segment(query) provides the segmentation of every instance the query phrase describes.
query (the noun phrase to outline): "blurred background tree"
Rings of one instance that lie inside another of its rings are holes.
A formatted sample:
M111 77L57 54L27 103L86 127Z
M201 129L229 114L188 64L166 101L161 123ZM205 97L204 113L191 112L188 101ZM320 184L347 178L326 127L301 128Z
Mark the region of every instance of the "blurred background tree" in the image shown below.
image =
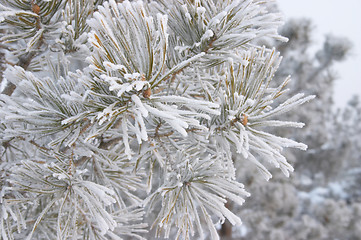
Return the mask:
M361 142L360 103L358 96L351 97L348 105L343 108L335 110L333 99L334 82L338 79L337 73L333 69L333 65L345 59L351 53L352 43L347 39L342 37L330 35L326 35L322 48L315 52L310 49L314 47L312 36L316 28L309 19L290 19L281 29L281 34L290 40L286 43L281 43L276 47L284 58L276 75L276 79L281 79L288 75L292 75L291 90L287 93L291 95L303 88L307 93L317 95L316 99L309 104L307 109L300 109L287 115L290 119L307 123L304 131L282 130L282 134L294 139L302 139L309 147L308 152L288 152L287 157L293 161L295 172L288 180L278 174L274 174L270 184L265 185L250 172L244 172L246 187L250 187L252 194L252 200L247 202L239 211L240 215L245 216L243 228L233 229L233 237L227 239L306 239L345 239L349 240L360 239L361 207L360 175L361 171L360 140ZM277 5L271 4L270 9L276 9ZM263 44L270 44L266 38Z

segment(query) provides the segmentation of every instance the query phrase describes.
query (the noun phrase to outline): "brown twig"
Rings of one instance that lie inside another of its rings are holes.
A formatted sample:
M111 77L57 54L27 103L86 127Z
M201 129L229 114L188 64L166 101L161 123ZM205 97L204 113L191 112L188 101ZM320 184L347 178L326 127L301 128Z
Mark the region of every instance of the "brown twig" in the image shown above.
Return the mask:
M107 141L102 141L99 145L98 147L101 149L107 149L115 143L120 141L123 138L121 137L116 137Z
M33 59L37 54L37 51L31 51L19 57L19 61L15 65L22 67L25 71L29 66L30 64ZM9 81L4 89L3 88L2 94L4 94L10 96L12 95L16 88L16 87L17 86L10 82ZM33 0L31 2L32 11L37 14L41 11L38 5L34 4ZM40 17L39 15L36 19L36 29L39 30L41 29L41 24ZM42 35L36 47L39 50L44 43L44 42Z
M27 142L29 142L29 143L42 150L46 151L50 151L51 150L45 147L40 145L33 140L31 140ZM18 136L17 138L23 141L27 141L24 137Z

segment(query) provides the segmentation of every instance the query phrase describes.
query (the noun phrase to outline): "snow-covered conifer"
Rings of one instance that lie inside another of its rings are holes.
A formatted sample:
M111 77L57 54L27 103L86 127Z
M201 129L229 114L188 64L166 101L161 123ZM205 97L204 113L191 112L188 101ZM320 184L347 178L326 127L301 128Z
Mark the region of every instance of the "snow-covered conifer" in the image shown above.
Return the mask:
M303 123L280 120L283 114L314 98L300 93L283 99L290 77L285 78L279 85L272 83L282 58L276 49L258 45L263 39L287 40L276 32L282 22L279 13L269 13L265 2L256 0L172 0L168 1L34 0L0 0L1 42L7 62L0 98L1 183L0 202L1 239L149 239L148 230L154 236L176 239L219 239L217 227L226 220L235 225L241 225L241 217L232 212L225 203L242 204L250 194L239 181L238 173L251 163L267 181L272 176L266 165L277 167L288 177L293 168L282 153L285 148L306 149L306 145L272 133L275 127L303 127Z

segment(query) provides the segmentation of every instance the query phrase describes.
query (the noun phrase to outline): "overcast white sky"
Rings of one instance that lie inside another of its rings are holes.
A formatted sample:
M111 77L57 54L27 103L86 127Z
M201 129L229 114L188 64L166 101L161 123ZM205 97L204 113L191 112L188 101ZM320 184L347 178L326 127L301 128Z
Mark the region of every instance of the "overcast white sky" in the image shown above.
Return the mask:
M348 38L352 41L354 46L352 51L352 55L345 61L341 63L337 63L334 68L338 73L339 77L335 86L335 94L334 99L337 107L344 106L349 99L354 94L359 94L361 97L361 0L277 0L281 11L285 14L286 19L292 17L306 17L312 19L315 28L314 31L314 39L316 46L321 47L325 35L329 33L338 36L343 36Z

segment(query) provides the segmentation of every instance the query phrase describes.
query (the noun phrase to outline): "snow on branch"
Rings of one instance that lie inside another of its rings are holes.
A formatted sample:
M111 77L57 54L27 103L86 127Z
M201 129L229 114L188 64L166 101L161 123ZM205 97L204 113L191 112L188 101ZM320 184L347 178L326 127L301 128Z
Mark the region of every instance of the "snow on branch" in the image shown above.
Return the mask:
M301 93L287 99L282 99L290 78L276 86L274 77L282 58L277 50L257 45L267 38L285 41L276 31L281 22L279 14L267 12L267 5L264 1L240 0L169 0L150 1L58 0L21 1L0 0L0 12L1 29L6 33L1 39L7 47L5 57L10 56L4 75L4 82L12 84L11 91L0 95L0 226L2 239L123 239L149 239L149 231L159 237L178 239L220 239L216 226L228 221L233 225L241 225L241 220L229 203L240 206L250 194L245 189L239 174L247 160L256 166L268 181L272 176L266 162L280 169L287 177L294 169L282 153L285 148L307 149L305 144L274 134L273 128L285 127L302 128L304 124L287 119L283 120L282 115L315 98Z

